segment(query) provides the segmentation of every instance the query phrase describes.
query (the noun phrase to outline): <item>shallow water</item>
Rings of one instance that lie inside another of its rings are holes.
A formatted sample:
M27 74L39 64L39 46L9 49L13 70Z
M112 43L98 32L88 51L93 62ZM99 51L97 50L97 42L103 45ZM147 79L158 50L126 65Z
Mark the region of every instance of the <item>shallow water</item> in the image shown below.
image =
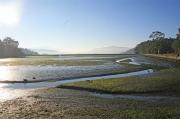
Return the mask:
M104 72L111 74L113 71L117 71L122 69L123 68L119 62L123 61L124 60L129 59L132 61L127 63L136 65L145 64L154 64L158 63L158 65L162 64L162 65L166 64L171 66L172 65L168 62L160 63L156 60L149 59L141 56L131 55L69 55L65 56L39 57L18 58L14 58L0 59L0 81L22 81L26 80L31 81L48 80L51 79L59 79L59 80L72 78L93 76L104 75ZM77 60L79 64L79 62L87 61L90 63L77 65ZM70 60L70 64L67 65L67 64ZM93 65L89 65L92 63L93 61Z
M180 98L176 97L166 96L149 96L145 95L147 96L143 95L129 95L125 94L127 95L123 94L105 94L95 93L91 93L92 96L103 98L114 99L120 98L121 99L127 99L141 101L148 101L148 100L152 102L155 101L160 101L164 100L173 101L179 101Z
M53 57L21 58L17 59L13 58L14 59L0 59L0 81L23 81L24 79L31 80L42 80L53 79L52 81L48 81L32 83L0 83L0 101L8 100L22 96L26 94L30 90L38 88L44 88L55 87L62 84L80 81L103 79L105 79L123 77L131 76L144 75L154 72L151 69L147 70L129 73L103 76L97 76L104 72L115 70L119 70L124 67L119 64L115 62L124 58L131 58L132 62L130 63L137 65L144 63L152 63L156 62L156 60L154 61L150 59L139 56L131 55L133 56L123 55L104 55L99 56L97 55L93 56L91 55L86 56L67 56ZM72 60L80 60L97 61L104 61L106 62L101 64L95 65L70 66L65 66L67 65L62 66L52 65L47 64L42 66L43 65L21 65L9 66L3 65L3 62L10 61L26 61L26 62L34 60L35 61L42 60L46 61L51 60L61 60L65 61ZM54 81L55 78L61 81ZM76 78L78 77L88 77L86 78ZM68 80L60 80L61 79L70 79ZM169 66L170 64L167 63Z
M122 68L121 65L115 63L109 60L110 58L111 60L112 56L93 56L95 57L89 56L54 56L50 57L38 57L18 58L14 58L0 59L0 81L22 81L26 80L31 81L35 81L53 79L60 79L58 80L79 77L85 77L95 75L100 75L104 73L102 72L106 72L114 70L118 70Z
M98 75L104 72L105 71L117 70L121 68L121 66L117 64L106 64L106 65L88 66L0 66L0 81L22 81L25 79L29 81L45 80L52 79L60 79L58 80L64 79L76 77L82 77L94 75Z
M118 63L122 63L121 62L135 65L141 65L141 64L137 62L134 58L125 58L121 59L115 61ZM126 60L132 60L128 62L122 62Z
M29 91L33 89L46 88L55 87L63 84L76 82L81 81L93 80L104 79L117 78L131 76L145 75L148 74L153 73L153 70L151 69L147 69L149 70L146 70L134 72L122 74L111 75L103 76L90 77L86 78L82 78L67 80L56 81L48 82L48 81L33 83L0 83L0 101L4 101L9 100L16 98L21 97L28 94L28 90Z
M153 73L153 70L151 69L147 69L149 70L146 70L134 72L122 74L109 75L105 76L97 76L93 77L81 78L73 78L68 80L52 81L37 82L35 83L12 83L0 84L1 89L2 88L17 89L27 89L42 88L57 87L55 86L61 85L67 83L71 83L80 81L93 80L104 79L117 78L131 76L143 75Z

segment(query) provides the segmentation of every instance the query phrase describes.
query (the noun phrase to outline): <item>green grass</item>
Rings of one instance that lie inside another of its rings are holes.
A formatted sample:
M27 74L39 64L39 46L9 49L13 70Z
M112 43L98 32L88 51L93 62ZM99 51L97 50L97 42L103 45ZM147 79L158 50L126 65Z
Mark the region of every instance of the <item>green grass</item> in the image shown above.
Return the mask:
M113 93L119 93L117 94L125 93L129 94L130 93L143 93L162 92L172 92L172 93L176 92L180 92L180 69L164 69L153 75L146 77L128 77L124 78L108 79L104 79L89 81L83 81L74 83L66 84L59 86L59 87L85 90L100 92Z

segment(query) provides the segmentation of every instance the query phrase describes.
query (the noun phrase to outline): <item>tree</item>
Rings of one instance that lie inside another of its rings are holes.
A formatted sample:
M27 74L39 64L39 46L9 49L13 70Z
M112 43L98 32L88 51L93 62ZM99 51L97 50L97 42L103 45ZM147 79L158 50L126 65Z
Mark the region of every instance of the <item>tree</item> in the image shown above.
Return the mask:
M165 38L165 34L161 32L157 31L156 31L152 32L152 34L148 37L151 38L154 40L164 39Z
M172 47L174 49L175 53L179 54L180 52L180 38L178 39L177 39L173 42Z
M164 37L165 39L165 34L161 32L157 31L153 31L155 32L151 32L153 33L148 37L151 38L154 40L155 40L156 43L155 44L156 53L159 54L160 54L160 49L162 48L162 44Z
M0 57L6 58L9 57L20 57L24 56L24 55L18 47L19 43L20 42L16 41L13 39L9 37L5 37L7 38L3 38L5 39L1 41L0 39Z
M168 53L172 53L174 52L174 48L173 50L172 45L175 40L174 38L165 38L165 37L164 33L159 32L157 31L158 32L153 32L150 36L151 39L152 37L152 40L145 41L137 45L135 49L136 53L145 54L153 54Z

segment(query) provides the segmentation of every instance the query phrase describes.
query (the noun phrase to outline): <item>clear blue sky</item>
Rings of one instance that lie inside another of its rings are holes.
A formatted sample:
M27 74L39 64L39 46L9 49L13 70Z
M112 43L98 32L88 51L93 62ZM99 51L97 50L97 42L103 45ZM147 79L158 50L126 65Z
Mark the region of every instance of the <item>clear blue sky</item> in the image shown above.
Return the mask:
M33 48L50 49L58 50L63 52L74 53L82 53L92 49L101 47L110 46L130 47L134 47L138 43L142 41L147 40L149 35L153 31L158 30L164 32L167 37L174 37L176 33L178 27L180 27L180 0L5 0L0 0L0 21L0 37L2 38L6 36L12 37L19 41L21 47Z

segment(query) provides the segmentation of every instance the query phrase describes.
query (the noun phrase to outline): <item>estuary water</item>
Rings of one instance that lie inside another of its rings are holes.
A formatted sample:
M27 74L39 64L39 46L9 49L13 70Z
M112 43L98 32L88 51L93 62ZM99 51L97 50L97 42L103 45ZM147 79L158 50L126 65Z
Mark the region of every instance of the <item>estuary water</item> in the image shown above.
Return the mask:
M131 76L146 75L154 72L152 69L149 69L141 71L127 73L121 74L114 73L114 72L125 69L122 64L118 62L125 60L130 59L127 63L135 65L146 64L153 64L157 63L160 65L172 66L175 65L168 62L163 64L163 62L151 59L140 56L134 55L67 55L61 56L33 57L22 58L0 59L0 101L8 100L22 96L26 94L28 90L40 88L44 88L55 87L62 84L80 81L104 79L123 77Z

